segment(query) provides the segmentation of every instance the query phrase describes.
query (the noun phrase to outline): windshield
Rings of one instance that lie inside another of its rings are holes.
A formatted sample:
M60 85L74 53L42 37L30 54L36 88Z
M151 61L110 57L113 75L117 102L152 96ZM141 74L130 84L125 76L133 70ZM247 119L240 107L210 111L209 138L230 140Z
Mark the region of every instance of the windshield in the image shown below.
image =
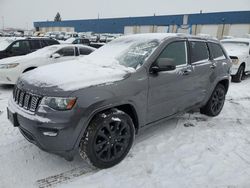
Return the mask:
M0 51L4 50L15 40L13 39L9 39L11 38L7 39L0 40Z
M136 44L131 46L127 51L116 58L119 62L120 64L125 66L128 67L137 68L141 66L144 62L151 54L155 48L159 45L159 42L155 41L152 41L143 43Z
M53 46L48 46L38 50L34 52L27 55L28 56L47 56L45 57L49 56L60 48L62 47L59 45L51 45Z
M121 65L128 67L134 68L136 69L142 65L146 60L160 44L160 40L152 37L147 38L141 37L122 37L120 38L115 40L105 45L91 54L89 55L89 59L96 60L102 64L107 66L112 63L118 63ZM110 62L112 58L113 62Z

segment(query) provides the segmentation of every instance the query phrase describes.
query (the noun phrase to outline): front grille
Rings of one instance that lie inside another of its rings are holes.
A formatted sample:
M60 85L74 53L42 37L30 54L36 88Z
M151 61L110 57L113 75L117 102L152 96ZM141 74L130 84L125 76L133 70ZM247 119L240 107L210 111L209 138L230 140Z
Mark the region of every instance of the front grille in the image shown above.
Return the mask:
M16 104L20 106L20 107L26 109L24 110L28 110L32 112L35 112L40 102L42 97L25 91L20 89L17 87L15 87L13 91L13 98Z

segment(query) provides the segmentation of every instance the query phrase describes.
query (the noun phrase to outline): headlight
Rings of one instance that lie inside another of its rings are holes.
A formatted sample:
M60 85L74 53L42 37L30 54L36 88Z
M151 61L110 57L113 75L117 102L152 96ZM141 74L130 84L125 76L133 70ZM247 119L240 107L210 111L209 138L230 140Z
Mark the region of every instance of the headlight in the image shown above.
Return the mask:
M239 61L238 57L234 56L230 56L231 60L232 60L232 64L233 64L237 65L239 62Z
M236 65L240 62L239 61L238 59L232 59L232 63Z
M13 68L19 65L19 63L13 63L11 64L0 64L0 69L8 69Z
M55 110L62 110L60 111L67 110L71 110L75 104L76 100L76 98L72 97L73 98L69 98L53 97L44 97L41 102L41 105L44 105L49 107Z

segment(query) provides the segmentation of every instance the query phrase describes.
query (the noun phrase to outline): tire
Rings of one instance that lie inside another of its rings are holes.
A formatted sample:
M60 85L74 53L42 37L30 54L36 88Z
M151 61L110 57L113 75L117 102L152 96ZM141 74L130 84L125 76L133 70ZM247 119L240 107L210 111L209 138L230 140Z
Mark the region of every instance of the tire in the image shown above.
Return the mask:
M245 66L241 65L238 70L236 75L233 75L232 78L233 83L234 82L238 82L238 83L242 81L243 80L244 72L244 67Z
M219 115L224 105L226 93L226 89L225 88L222 84L218 84L215 88L209 100L205 106L200 109L200 112L205 115L213 117Z
M91 164L96 167L102 169L111 167L117 164L123 160L126 156L131 148L134 140L135 134L135 130L133 122L129 115L117 109L113 109L96 115L90 123L80 143L79 150L81 157L86 160Z

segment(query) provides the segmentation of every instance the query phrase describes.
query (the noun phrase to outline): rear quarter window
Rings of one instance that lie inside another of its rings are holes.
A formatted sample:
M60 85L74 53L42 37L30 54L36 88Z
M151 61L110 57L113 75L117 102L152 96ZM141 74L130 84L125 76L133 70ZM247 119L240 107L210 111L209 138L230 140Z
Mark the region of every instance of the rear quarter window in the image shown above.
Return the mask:
M55 40L46 40L46 41L48 45L52 45L59 44L59 42Z
M93 52L93 50L86 48L80 47L79 49L80 55L88 55Z
M227 59L222 48L219 44L209 42L208 44L211 56L213 60L220 60Z

